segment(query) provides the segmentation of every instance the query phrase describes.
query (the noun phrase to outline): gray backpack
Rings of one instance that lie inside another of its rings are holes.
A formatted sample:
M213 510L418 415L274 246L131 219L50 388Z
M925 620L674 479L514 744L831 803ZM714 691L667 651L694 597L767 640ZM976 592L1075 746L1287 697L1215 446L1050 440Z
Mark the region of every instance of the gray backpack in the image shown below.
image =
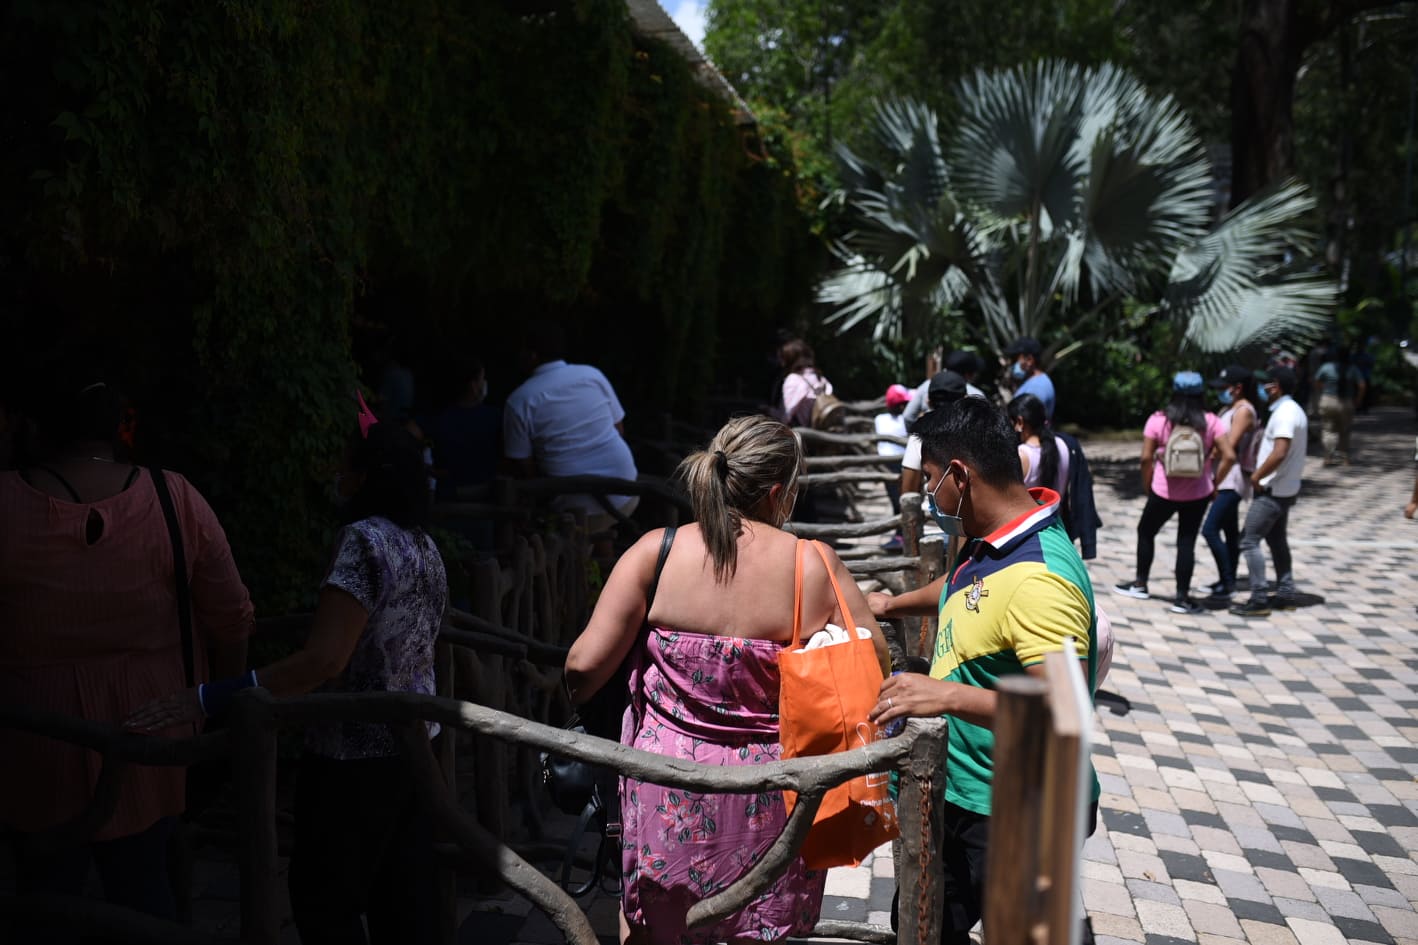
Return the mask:
M1203 475L1206 456L1205 444L1202 435L1190 425L1178 424L1171 431L1164 448L1162 459L1165 475L1170 478L1198 479Z

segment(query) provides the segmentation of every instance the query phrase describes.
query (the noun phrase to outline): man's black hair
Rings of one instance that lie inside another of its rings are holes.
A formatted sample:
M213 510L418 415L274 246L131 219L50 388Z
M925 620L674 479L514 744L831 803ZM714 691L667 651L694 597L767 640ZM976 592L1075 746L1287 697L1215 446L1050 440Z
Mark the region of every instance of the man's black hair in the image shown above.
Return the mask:
M996 407L982 398L967 397L939 409L933 410L918 420L912 432L921 437L923 457L944 468L953 460L960 460L989 485L1000 487L1023 482L1022 469L1018 455L1018 437L1010 420Z

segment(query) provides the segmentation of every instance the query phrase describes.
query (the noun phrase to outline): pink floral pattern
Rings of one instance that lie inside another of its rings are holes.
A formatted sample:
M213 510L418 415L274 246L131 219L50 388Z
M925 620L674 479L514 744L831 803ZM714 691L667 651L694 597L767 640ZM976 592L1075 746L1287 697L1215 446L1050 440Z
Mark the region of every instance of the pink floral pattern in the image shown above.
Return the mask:
M629 923L652 929L654 941L691 943L769 941L809 934L819 918L826 873L807 870L799 858L771 888L738 914L713 927L686 932L684 916L691 905L728 887L756 864L779 835L787 818L781 792L719 796L624 779L621 784L623 831L623 905ZM631 657L630 704L623 723L622 742L649 751L709 764L750 765L779 760L777 643L653 628Z

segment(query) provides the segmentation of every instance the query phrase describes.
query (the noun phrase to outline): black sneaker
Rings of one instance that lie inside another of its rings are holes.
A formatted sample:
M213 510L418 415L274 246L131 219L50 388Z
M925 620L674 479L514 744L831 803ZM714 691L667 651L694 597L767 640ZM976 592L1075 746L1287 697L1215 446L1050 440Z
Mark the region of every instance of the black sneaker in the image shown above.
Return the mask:
M1210 585L1208 589L1210 598L1230 598L1234 592L1234 585L1223 581L1218 581Z
M1136 599L1148 599L1150 596L1148 592L1146 584L1141 584L1134 581L1116 584L1113 589L1116 594Z
M1173 603L1170 608L1170 612L1180 614L1200 615L1208 613L1207 609L1189 597L1179 597Z
M1228 609L1231 614L1247 617L1257 617L1269 615L1272 611L1265 600L1251 599L1242 604L1233 605Z

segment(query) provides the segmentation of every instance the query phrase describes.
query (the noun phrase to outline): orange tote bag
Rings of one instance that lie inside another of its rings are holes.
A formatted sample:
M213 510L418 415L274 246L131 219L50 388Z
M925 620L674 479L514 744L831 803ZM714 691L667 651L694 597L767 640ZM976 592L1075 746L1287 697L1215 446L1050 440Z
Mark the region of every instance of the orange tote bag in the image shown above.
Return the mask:
M861 747L880 737L877 726L867 718L877 700L883 677L872 639L858 639L856 625L823 547L817 542L810 542L824 562L838 600L849 640L811 649L802 649L803 558L805 541L798 540L795 573L794 635L791 645L779 652L780 684L780 737L782 759L835 753ZM807 868L819 869L860 863L868 853L899 835L894 803L889 796L889 772L876 772L852 779L827 791L801 852ZM796 802L796 793L785 790L785 803L790 814Z

